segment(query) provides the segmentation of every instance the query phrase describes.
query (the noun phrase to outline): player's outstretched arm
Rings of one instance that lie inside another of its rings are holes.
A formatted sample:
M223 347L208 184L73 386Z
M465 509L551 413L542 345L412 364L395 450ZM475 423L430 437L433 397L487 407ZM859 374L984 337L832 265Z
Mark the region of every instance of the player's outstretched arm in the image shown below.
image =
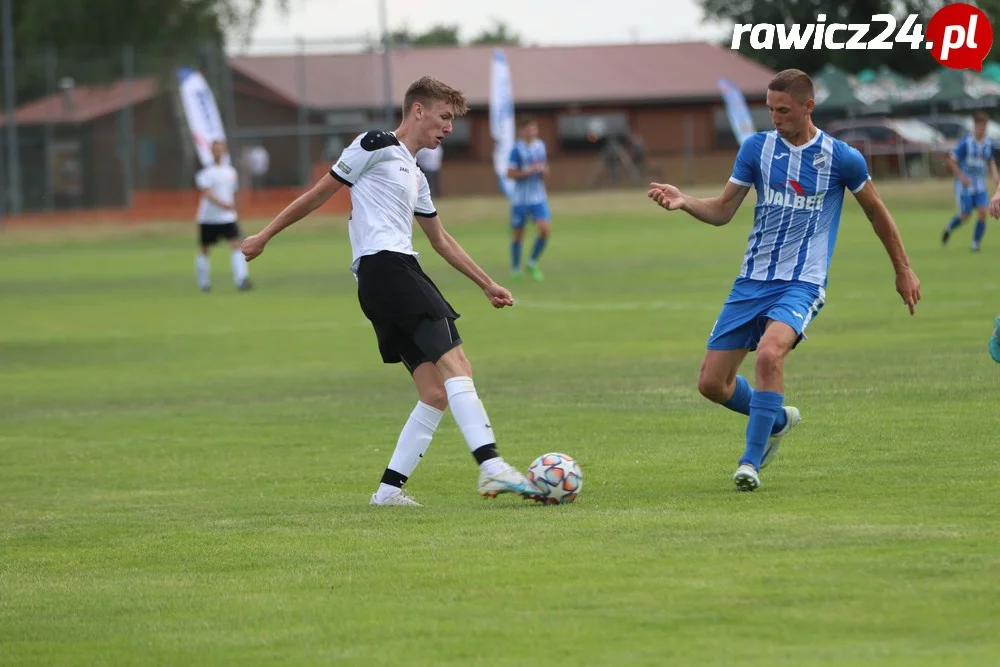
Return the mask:
M877 192L873 184L870 180L854 195L861 206L890 257L896 276L896 288L912 315L921 296L919 280L911 268L909 259L903 245L900 233L887 208Z
M499 308L513 305L513 298L510 292L495 282L483 269L478 266L460 245L443 227L439 217L435 215L434 217L417 216L417 220L431 244L432 248L452 266L469 278L481 288L494 307Z
M693 197L683 193L673 185L656 183L651 183L648 193L649 198L668 211L677 210L683 210L693 217L701 221L714 226L723 226L730 222L749 191L748 187L729 181L726 185L723 192L719 197L703 199Z
M246 238L243 242L241 249L247 261L254 259L262 253L268 241L281 231L302 219L324 204L342 187L342 183L327 173L308 191L296 199L290 204L262 230L256 234Z

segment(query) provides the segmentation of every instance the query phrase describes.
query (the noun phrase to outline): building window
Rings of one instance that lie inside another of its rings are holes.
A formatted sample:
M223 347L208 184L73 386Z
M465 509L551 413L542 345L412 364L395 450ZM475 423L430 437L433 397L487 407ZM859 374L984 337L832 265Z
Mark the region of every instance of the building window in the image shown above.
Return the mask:
M629 134L627 115L623 112L612 113L583 113L563 114L558 117L558 138L561 147L567 150L574 151L582 150L589 151L597 151L610 139L621 141Z

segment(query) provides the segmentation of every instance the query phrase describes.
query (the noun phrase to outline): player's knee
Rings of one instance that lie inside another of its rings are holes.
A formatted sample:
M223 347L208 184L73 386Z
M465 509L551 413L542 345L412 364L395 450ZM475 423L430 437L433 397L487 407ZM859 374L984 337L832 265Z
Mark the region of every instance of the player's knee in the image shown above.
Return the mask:
M764 344L759 347L756 354L755 365L755 369L759 375L770 376L781 371L785 353L778 345L770 345Z
M447 408L448 402L448 398L443 383L436 385L437 386L421 388L419 396L421 402L438 410L443 411Z
M436 363L439 370L445 378L458 377L462 376L467 377L472 377L472 370L471 363L465 355L460 346L458 346L445 353Z
M727 389L725 379L703 372L699 375L698 384L698 389L702 396L714 402L720 403L729 399L726 392Z

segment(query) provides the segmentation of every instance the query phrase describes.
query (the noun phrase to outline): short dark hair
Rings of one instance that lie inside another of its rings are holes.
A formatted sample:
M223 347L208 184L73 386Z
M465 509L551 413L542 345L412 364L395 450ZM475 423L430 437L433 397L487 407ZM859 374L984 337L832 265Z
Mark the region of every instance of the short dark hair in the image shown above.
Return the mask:
M533 115L525 115L520 117L518 124L518 128L523 128L529 125L538 123L537 117Z
M974 122L982 123L986 123L990 120L990 116L984 111L978 111L973 114L973 118Z
M423 76L408 87L404 96L403 107L403 115L407 116L415 102L427 106L436 101L441 101L449 103L453 106L454 112L457 116L465 115L468 110L467 102L463 93L430 76Z
M780 72L773 77L768 86L768 89L776 92L786 92L790 95L797 101L801 103L814 98L814 86L810 77L803 71L796 69L787 69Z

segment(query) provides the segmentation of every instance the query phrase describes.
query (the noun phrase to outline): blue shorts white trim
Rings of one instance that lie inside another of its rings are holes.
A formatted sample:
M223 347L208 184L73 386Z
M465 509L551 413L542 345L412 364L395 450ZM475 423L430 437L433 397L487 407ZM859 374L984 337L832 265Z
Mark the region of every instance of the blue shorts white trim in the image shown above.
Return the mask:
M977 208L986 208L990 202L986 190L969 190L963 187L960 183L956 183L955 190L956 205L961 216L965 216L971 213Z
M800 334L796 344L804 338L806 329L825 303L825 290L818 285L801 281L786 281L780 280L764 281L739 278L735 282L710 334L707 346L708 350L756 350L769 320L783 322Z
M529 216L536 222L541 221L549 221L551 218L548 201L532 204L513 205L511 209L511 227L515 229L523 228L526 223Z

